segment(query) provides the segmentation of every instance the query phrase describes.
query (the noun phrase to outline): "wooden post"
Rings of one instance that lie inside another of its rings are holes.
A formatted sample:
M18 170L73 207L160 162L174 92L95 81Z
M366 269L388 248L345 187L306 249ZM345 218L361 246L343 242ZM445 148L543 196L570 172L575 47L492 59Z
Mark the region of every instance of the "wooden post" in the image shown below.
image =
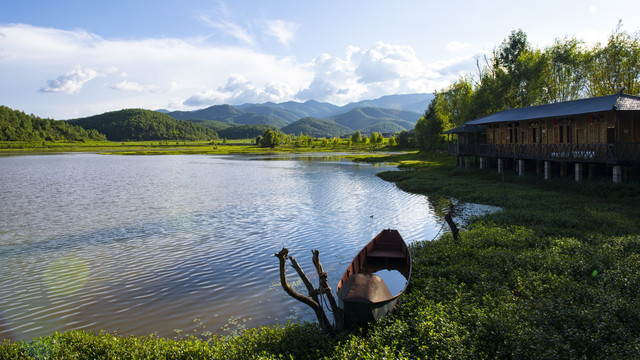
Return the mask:
M575 181L577 182L581 182L583 178L583 164L579 163L575 163Z
M524 176L525 172L525 160L523 159L519 159L518 162L518 175L520 176Z
M326 294L329 303L333 314L334 314L334 324L337 329L342 329L344 321L343 312L341 308L337 304L331 288L328 283L328 274L324 271L319 259L319 250L312 250L313 255L312 260L318 274L319 278L319 296Z
M551 173L552 165L550 161L545 161L544 164L544 179L547 180L551 178Z
M320 303L309 297L303 295L295 291L288 283L286 279L286 268L285 264L288 257L288 249L284 248L279 252L274 255L279 259L280 275L281 284L286 293L297 300L302 302L311 307L314 311L322 329L328 332L333 332L334 330L327 317ZM310 282L302 270L300 269L298 273L307 287L308 289L311 283ZM309 296L313 296L313 292Z
M445 216L445 220L449 226L451 230L454 240L458 240L459 229L457 227L452 218L453 213L454 209L453 204L450 204L450 208L448 213Z
M620 184L622 181L622 168L620 165L617 165L613 166L613 182L616 184Z

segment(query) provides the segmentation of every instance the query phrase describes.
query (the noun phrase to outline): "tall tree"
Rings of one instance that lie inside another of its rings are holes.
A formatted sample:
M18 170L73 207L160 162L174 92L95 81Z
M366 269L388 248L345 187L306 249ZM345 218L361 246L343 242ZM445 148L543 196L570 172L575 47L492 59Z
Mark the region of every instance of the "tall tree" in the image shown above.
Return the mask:
M586 62L586 57L585 52L582 47L583 42L574 38L566 38L562 40L557 39L552 46L546 49L546 53L548 57L548 65L546 75L546 93L544 97L544 102L549 103L566 101L579 99L584 96L584 92L586 88L586 74L585 70Z
M508 39L503 40L503 42L500 47L494 55L494 66L504 68L509 73L513 71L519 57L523 53L529 48L529 44L527 40L527 36L522 29L512 31Z
M469 117L470 109L473 93L473 87L469 79L465 77L462 77L442 92L436 92L434 100L428 105L433 108L433 112L437 114L443 126L447 130L458 126L462 123L471 120Z
M263 147L268 147L273 148L280 144L280 135L277 131L269 129L264 132L264 133L260 141L260 146Z
M443 145L442 133L443 129L443 122L436 110L436 99L433 99L424 114L418 121L414 129L416 139L420 148L427 150L434 150L441 149Z
M590 96L597 96L608 95L622 91L629 94L640 95L640 41L638 37L638 33L632 35L621 30L621 23L619 23L617 28L609 38L607 45L603 47L599 45L588 54L589 58L588 73L588 83L587 94Z

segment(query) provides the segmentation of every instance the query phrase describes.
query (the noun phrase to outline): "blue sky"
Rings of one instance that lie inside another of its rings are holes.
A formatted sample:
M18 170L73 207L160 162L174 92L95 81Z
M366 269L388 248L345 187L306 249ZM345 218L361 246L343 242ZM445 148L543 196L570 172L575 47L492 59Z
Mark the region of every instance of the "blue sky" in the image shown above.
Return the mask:
M225 103L304 101L311 99L340 104L392 94L431 92L441 90L461 75L476 73L476 60L496 48L513 30L522 29L533 46L543 48L552 44L555 39L569 36L581 39L588 45L606 41L621 19L624 31L634 33L640 29L640 2L634 1L472 1L351 0L299 1L216 0L166 1L21 0L0 2L0 104L44 117L66 119L133 107L150 109L189 110Z

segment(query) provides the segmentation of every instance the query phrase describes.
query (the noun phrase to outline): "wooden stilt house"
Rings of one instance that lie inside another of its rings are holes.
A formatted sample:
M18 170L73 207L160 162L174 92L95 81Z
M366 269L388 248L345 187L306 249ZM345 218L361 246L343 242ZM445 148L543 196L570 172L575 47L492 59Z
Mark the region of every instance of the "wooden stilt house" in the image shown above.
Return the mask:
M468 157L480 158L481 167L489 159L497 159L498 170L502 171L506 160L510 161L521 175L535 161L537 172L544 172L545 179L551 177L552 170L558 163L562 173L567 173L567 166L574 165L575 180L581 181L584 165L589 165L589 174L596 164L612 167L613 181L617 183L622 180L623 170L640 165L640 97L620 94L515 109L511 109L476 119L448 132L448 134L458 134L456 143L449 146L449 153L463 158Z

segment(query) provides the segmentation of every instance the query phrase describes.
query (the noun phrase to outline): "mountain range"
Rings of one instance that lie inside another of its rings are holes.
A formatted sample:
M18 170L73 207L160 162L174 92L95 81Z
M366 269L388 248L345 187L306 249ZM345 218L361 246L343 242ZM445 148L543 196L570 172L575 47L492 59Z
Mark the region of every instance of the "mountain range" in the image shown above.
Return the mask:
M365 100L341 106L312 100L301 103L293 101L278 103L269 102L260 104L249 103L235 106L227 105L216 105L193 111L175 111L157 110L176 119L193 122L216 131L223 137L226 130L237 126L266 125L289 134L304 133L316 137L346 136L357 130L366 133L378 132L383 133L392 133L412 129L434 96L433 94L407 94L405 95L390 95L371 100Z

